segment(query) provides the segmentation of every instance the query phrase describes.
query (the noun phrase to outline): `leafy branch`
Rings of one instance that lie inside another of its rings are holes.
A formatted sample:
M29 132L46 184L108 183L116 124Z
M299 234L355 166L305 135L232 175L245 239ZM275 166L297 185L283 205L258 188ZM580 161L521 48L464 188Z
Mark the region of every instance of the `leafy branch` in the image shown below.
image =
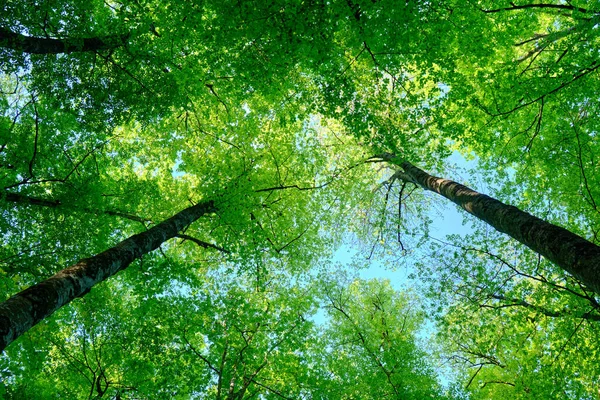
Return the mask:
M582 13L592 13L597 14L597 11L589 10L581 7L577 7L570 4L563 4L541 3L536 3L520 5L516 5L514 2L510 2L510 7L499 8L495 9L480 9L485 13L495 13L507 11L524 10L530 9L553 10L563 10L576 11Z

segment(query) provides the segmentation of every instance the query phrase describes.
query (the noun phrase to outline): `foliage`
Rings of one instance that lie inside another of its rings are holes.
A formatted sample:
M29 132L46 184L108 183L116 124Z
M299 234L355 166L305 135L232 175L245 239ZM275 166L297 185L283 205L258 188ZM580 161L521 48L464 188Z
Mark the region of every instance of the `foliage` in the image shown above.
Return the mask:
M200 201L215 198L219 211L192 224L179 236L50 317L8 348L1 361L5 395L10 398L207 398L383 398L596 398L598 393L597 333L598 297L565 272L482 225L474 225L470 234L437 240L429 229L436 200L393 177L393 167L373 161L373 155L389 151L437 174L452 174L446 159L454 152L476 156L477 168L470 176L480 178L497 198L545 218L597 243L600 226L598 186L598 17L597 3L590 1L519 2L438 0L425 2L367 1L134 1L8 1L0 11L0 165L1 205L0 289L3 300L83 258L94 255ZM466 394L437 384L435 358L416 337L425 319L414 292L399 293L387 282L346 279L314 272L343 244L362 250L361 257L415 267L419 288L429 296L437 325L439 358L451 360ZM325 309L326 321L315 323Z
M409 295L396 292L387 281L369 281L355 280L342 286L327 285L325 290L326 306L331 321L324 334L330 340L325 340L323 344L328 350L322 362L333 376L333 380L344 382L341 396L331 389L325 398L395 398L410 399L445 398L434 377L434 373L427 361L428 355L418 347L415 336L422 323L423 316L415 309L419 305L412 303Z

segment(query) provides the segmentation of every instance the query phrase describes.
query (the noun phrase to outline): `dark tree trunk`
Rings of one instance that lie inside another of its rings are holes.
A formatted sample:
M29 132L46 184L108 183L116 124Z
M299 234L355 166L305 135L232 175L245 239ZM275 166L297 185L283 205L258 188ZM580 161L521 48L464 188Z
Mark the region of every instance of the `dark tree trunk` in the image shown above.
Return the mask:
M216 207L212 201L206 201L185 209L170 218L142 233L134 235L111 248L90 258L83 259L46 280L27 289L13 296L0 305L0 351L29 329L61 307L76 298L84 295L96 284L108 278L126 267L137 258L156 249L167 240L172 238L190 224L206 214L216 211Z
M397 176L403 180L412 182L427 190L440 194L461 207L471 214L484 221L499 231L507 234L554 263L578 279L586 286L593 291L600 294L600 247L573 233L561 227L552 224L525 212L513 206L508 205L486 195L477 192L465 186L450 180L432 176L406 161L399 161L394 155L384 154L377 157L390 161L402 168L403 172L399 172Z
M28 36L17 33L0 26L0 47L8 48L14 50L25 53L36 54L52 54L82 52L90 52L106 50L116 48L124 45L129 35L99 37L58 39L54 38L41 38Z

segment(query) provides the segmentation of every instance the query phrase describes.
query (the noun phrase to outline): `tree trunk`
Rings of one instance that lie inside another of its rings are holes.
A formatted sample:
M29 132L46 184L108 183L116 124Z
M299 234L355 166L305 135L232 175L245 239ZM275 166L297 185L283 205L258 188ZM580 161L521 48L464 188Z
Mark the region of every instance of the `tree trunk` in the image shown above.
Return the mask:
M83 259L46 280L27 289L13 296L0 305L0 353L8 345L26 331L64 305L76 298L84 295L96 284L103 281L126 267L136 259L147 253L154 250L167 240L174 237L182 230L205 214L217 211L213 201L206 201L183 210L170 218L142 233L134 235L111 248L90 258Z
M82 38L68 38L64 39L48 38L42 38L27 36L17 33L0 26L0 47L12 49L20 52L34 54L52 54L82 52L92 52L106 50L116 48L124 45L129 35Z
M600 294L600 247L573 233L561 227L552 224L525 212L513 206L508 205L486 195L477 192L465 186L450 180L432 176L408 162L401 160L390 154L376 156L394 163L403 169L396 175L402 180L412 182L425 189L440 194L461 207L471 214L484 221L499 231L507 234L546 258L574 276L595 293Z

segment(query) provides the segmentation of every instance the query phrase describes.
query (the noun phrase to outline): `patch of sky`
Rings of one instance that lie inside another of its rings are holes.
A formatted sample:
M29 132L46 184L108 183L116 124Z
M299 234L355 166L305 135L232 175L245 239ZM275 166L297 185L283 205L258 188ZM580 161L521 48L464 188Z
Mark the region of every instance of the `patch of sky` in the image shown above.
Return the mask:
M246 116L248 116L251 112L251 110L248 104L246 103L245 102L242 106L243 111L244 109L245 115Z
M435 203L435 207L430 209L426 218L432 221L429 227L429 232L432 239L444 239L451 234L468 234L473 230L465 224L466 213L449 201L440 201ZM389 279L393 287L398 290L404 290L410 288L409 276L415 272L410 263L405 263L401 268L397 268L382 260L370 260L364 263L365 268L357 269L357 278L364 279ZM459 153L455 151L448 160L451 166L448 170L452 177L448 177L458 182L466 182L470 179L464 173L476 166L477 160L468 160ZM356 259L360 256L359 252L345 243L335 253L332 262L344 265L356 264Z
M175 161L171 169L171 173L172 177L176 179L181 177L185 175L186 174L184 171L180 171L178 168L183 162L182 156L183 152L184 151L180 150L177 152L177 156Z
M372 280L370 279L388 280L393 288L399 291L407 291L414 290L414 284L410 276L417 273L410 260L400 266L383 258L367 260L365 255L347 244L342 244L335 253L331 262L347 269L347 273L355 279ZM435 202L435 206L430 209L425 217L432 221L429 227L430 240L445 240L448 235L454 234L465 235L472 232L472 228L466 224L467 214L451 202L442 200ZM482 185L477 176L473 175L478 162L476 158L463 156L456 150L449 158L447 163L448 167L446 177L455 181L468 184L477 183L478 190L483 190ZM417 340L425 351L429 351L432 347L430 342L435 333L435 323L430 319L426 318L417 334ZM452 380L451 376L452 372L441 367L436 368L440 384L447 387ZM326 326L329 319L326 311L322 306L311 319L319 325ZM428 250L424 249L408 253L407 257L418 257ZM391 259L398 259L397 255L392 255Z
M440 99L442 99L446 97L450 90L450 86L448 84L442 83L441 82L437 84L437 86L440 90Z

